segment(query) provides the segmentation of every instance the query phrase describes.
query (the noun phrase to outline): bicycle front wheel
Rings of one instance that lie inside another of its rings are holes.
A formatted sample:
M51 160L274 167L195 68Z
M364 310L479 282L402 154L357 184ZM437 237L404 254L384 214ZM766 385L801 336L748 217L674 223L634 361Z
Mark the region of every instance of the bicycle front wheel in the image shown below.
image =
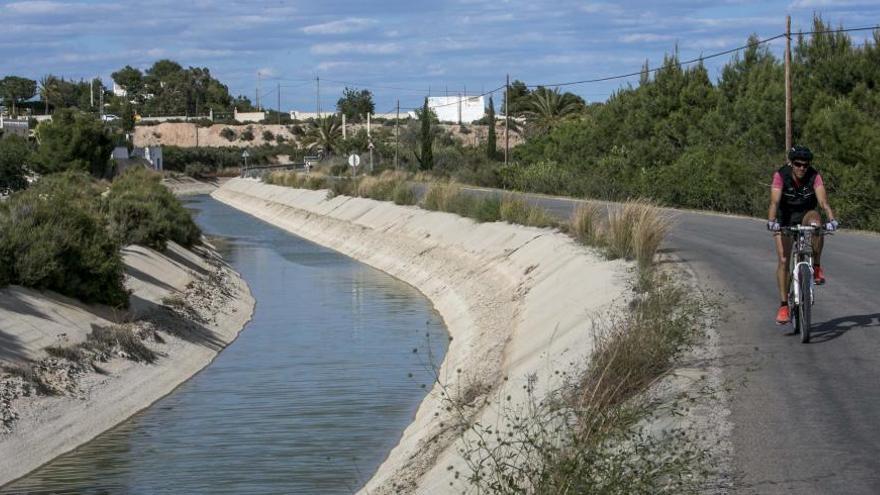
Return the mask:
M798 313L802 343L808 343L810 339L811 313L812 302L812 274L810 268L804 264L799 267L798 279L799 278L800 303L798 306Z

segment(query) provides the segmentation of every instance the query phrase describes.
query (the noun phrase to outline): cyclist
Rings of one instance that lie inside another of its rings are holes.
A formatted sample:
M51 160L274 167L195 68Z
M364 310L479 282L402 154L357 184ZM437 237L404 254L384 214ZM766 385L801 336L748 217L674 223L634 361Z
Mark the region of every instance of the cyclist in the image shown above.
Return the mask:
M809 148L802 146L793 146L788 154L788 164L781 167L774 173L772 182L767 226L774 236L778 260L776 275L781 303L776 316L777 325L788 323L790 319L788 304L788 261L791 251L793 239L780 234L780 228L797 225L805 225L820 226L822 221L816 207L821 207L829 221L825 225L826 231L835 231L839 226L828 202L823 180L818 171L811 166L813 155ZM824 238L820 236L812 236L814 280L817 285L825 284L825 277L820 263Z

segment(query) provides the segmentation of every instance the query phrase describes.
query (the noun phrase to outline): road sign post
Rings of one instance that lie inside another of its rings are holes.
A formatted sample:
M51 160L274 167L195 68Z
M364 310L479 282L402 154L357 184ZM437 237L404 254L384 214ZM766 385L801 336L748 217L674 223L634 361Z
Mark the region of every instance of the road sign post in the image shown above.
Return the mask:
M360 162L360 157L356 154L351 154L348 158L348 162L351 167L352 167L353 171L353 176L357 176L357 167L359 166Z

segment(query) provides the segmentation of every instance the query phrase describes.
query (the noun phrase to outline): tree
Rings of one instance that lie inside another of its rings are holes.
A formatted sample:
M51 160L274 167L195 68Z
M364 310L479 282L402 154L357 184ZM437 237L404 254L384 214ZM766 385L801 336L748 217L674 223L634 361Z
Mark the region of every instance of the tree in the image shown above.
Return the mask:
M368 90L364 89L359 91L352 88L344 87L343 96L337 101L337 111L346 116L347 120L354 122L360 121L368 114L374 113L375 107L372 97L372 93Z
M490 159L495 159L497 152L495 122L495 116L494 105L492 96L490 96L487 116L489 128L488 130L487 145L487 157Z
M531 93L525 83L519 80L515 80L510 85L505 97L501 110L504 115L517 116L521 114L525 109L529 96ZM508 114L508 107L510 108L510 112ZM509 97L509 106L507 101Z
M12 114L16 116L16 103L27 100L36 95L36 81L18 76L8 76L0 80L0 97L12 107Z
M431 127L433 112L428 105L428 98L425 97L423 108L417 112L417 116L420 121L420 137L421 153L416 156L421 170L426 171L433 169L434 164L433 157L433 135Z
M543 134L551 130L565 120L580 112L584 107L584 103L581 98L571 93L560 93L558 87L551 90L540 86L529 96L523 112L528 122L529 128L536 134Z
M27 181L25 177L26 171L26 167L29 161L32 151L26 139L18 136L13 135L0 140L0 192L21 190L27 187Z
M328 156L333 154L339 147L342 135L341 124L335 115L329 115L310 122L309 126L306 130L302 140L303 145L312 151L322 150Z
M37 172L45 174L69 170L86 171L99 179L108 176L108 166L110 154L113 148L113 143L102 122L92 115L69 109L65 109L57 112L51 122L43 122L37 128L36 133L39 145L33 158L34 166Z
M125 98L126 102L134 100L139 103L143 97L144 77L140 70L127 65L125 67L111 74L113 81L125 90L126 94Z
M60 99L60 95L58 85L58 78L52 74L43 76L40 80L39 94L45 106L45 114L49 115L49 107Z

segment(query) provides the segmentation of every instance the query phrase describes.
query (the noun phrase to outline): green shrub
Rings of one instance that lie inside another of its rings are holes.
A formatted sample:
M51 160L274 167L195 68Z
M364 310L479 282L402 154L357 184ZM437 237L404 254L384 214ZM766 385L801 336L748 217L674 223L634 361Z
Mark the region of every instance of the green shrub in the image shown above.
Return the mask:
M205 177L208 173L212 172L211 168L203 163L199 162L193 162L189 163L185 166L184 173L189 176L195 178L201 178Z
M113 182L107 200L111 231L121 244L139 244L161 250L165 249L167 241L173 241L187 248L199 242L201 234L191 217L178 200L161 184L159 175L144 169L136 168L128 171Z
M262 139L267 142L271 141L275 139L275 135L269 130L264 130L262 134Z
M101 303L121 307L128 306L128 294L123 284L124 276L118 241L109 234L106 218L101 210L100 192L84 172L68 172L45 177L29 189L15 194L0 206L0 253L5 269L0 270L0 277L8 283L17 284L42 290L52 290L89 303Z
M495 222L500 220L500 214L501 200L496 197L485 197L475 200L468 215L479 222Z
M15 191L23 189L27 186L27 181L25 178L26 168L29 163L32 152L31 147L25 138L13 135L6 138L0 138L0 193L8 190Z
M231 142L235 140L236 136L236 134L234 130L228 127L224 127L220 132L220 136Z
M394 203L398 205L414 205L416 202L416 197L412 187L405 182L400 182L395 187L392 194Z
M244 131L241 132L239 139L242 141L253 141L255 137L254 133L251 127L247 127Z

